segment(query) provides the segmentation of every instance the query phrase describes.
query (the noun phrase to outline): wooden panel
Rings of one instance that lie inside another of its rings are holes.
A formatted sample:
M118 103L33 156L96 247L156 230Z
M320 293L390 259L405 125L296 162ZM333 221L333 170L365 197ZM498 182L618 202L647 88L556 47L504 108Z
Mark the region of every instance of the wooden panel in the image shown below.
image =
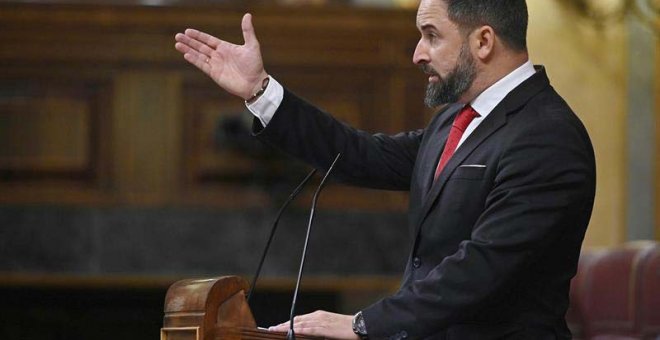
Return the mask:
M7 171L44 171L65 171L78 172L86 170L89 164L89 137L90 133L89 108L84 101L66 98L38 98L28 101L21 99L12 99L0 102L0 145L4 145L0 152L0 169Z
M112 94L111 86L101 77L84 77L72 72L68 77L51 76L45 72L37 76L27 73L22 78L15 68L0 74L0 202L22 203L27 202L76 202L87 203L107 201L109 151L107 144L110 129L107 123L111 118L108 101Z
M204 178L219 176L239 178L244 174L254 171L258 160L251 157L241 157L250 154L250 148L256 147L248 131L252 121L250 112L245 112L245 107L239 103L224 105L215 101L208 101L200 105L197 119L190 134L194 135L196 144L200 151L197 177Z
M37 79L27 82L11 79L0 79L0 157L0 171L3 175L1 180L8 181L15 179L61 177L79 177L83 179L94 179L98 177L99 150L98 145L99 137L98 123L103 112L102 101L108 89L103 84L72 80L66 84L46 79Z
M255 141L244 131L251 119L241 100L225 94L211 81L185 62L173 48L173 35L188 27L195 27L234 42L242 42L240 19L246 8L235 4L218 4L210 6L140 6L25 4L0 3L0 81L9 84L18 79L33 87L47 79L65 94L46 97L39 93L22 103L3 103L5 128L23 134L40 134L42 138L25 146L15 135L3 134L0 142L13 147L0 148L0 169L23 169L12 173L46 174L47 182L9 182L13 196L2 195L7 202L107 202L134 205L172 204L177 205L210 205L228 208L270 206L280 201L273 193L300 180L308 168ZM417 37L414 10L353 9L340 6L325 8L302 7L296 8L268 5L264 3L251 8L268 71L289 88L351 125L368 131L393 133L423 126L427 119L422 104L424 78L410 61ZM394 193L383 194L331 186L325 200L329 207L384 210L405 208L405 195ZM106 85L100 93L94 85L100 78ZM46 106L52 109L46 113L40 109ZM47 125L49 134L40 131Z
M247 9L240 6L205 6L202 11L198 7L86 6L70 6L14 4L0 4L0 38L5 44L0 51L0 58L16 62L38 62L44 60L60 62L82 62L93 60L100 62L180 62L181 58L172 47L174 34L188 27L195 27L217 35L236 43L241 43L240 18ZM300 67L311 65L359 65L363 66L394 65L398 67L409 64L414 41L408 38L416 36L414 11L374 10L359 10L339 7L333 8L257 6L249 8L255 18L255 25L267 62ZM40 54L48 43L49 55ZM50 44L60 40L63 44ZM39 22L38 27L30 23Z
M377 121L388 121L388 112L378 112L375 104L384 93L377 93L377 83L385 78L369 71L358 69L348 69L340 67L332 68L327 67L310 70L304 70L288 68L276 68L273 72L281 83L293 92L309 101L323 110L330 113L336 118L354 127L369 130L381 124Z
M114 166L115 187L121 199L133 203L165 203L174 200L180 187L179 165L181 157L181 114L179 93L180 79L176 74L164 72L131 71L118 74L115 79L116 95L114 103L115 110L113 148L116 159Z
M225 179L227 181L244 179L255 167L258 161L249 156L253 148L258 147L250 136L249 129L251 124L250 115L247 111L242 101L234 99L223 93L216 86L206 83L202 84L184 84L184 106L186 110L184 117L186 156L185 165L188 182Z

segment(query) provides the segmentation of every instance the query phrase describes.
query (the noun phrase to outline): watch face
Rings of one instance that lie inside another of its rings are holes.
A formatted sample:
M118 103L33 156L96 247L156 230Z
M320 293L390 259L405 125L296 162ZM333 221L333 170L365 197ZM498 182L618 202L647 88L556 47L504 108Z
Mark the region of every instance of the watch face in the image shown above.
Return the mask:
M358 322L358 323L357 327L360 333L360 334L365 335L366 333L366 328L365 323L363 318L360 318Z
M367 335L365 322L361 312L358 312L353 319L353 331L358 335L363 336Z

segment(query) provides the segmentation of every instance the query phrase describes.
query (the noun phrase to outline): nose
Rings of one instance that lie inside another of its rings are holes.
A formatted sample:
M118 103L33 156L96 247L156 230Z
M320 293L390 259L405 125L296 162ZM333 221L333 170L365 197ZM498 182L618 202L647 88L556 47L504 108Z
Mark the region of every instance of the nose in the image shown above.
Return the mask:
M428 56L427 46L424 44L423 39L420 39L417 44L415 50L413 54L413 63L417 65L428 63L430 60Z

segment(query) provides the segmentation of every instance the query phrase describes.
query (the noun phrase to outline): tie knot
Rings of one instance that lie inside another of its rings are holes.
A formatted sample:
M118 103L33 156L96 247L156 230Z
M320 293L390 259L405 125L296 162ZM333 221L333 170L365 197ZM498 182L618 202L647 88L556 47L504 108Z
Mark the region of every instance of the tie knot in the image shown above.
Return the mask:
M459 113L456 117L454 121L453 126L463 131L464 131L474 118L480 115L469 105L466 105Z

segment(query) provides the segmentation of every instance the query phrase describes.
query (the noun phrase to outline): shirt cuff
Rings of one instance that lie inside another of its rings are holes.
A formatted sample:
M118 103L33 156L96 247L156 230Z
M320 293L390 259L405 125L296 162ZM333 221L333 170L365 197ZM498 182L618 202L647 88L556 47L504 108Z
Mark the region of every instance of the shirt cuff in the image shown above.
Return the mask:
M266 89L262 95L250 104L246 104L246 106L251 113L259 120L264 128L268 124L281 104L283 97L283 87L273 78L269 75L269 83Z

